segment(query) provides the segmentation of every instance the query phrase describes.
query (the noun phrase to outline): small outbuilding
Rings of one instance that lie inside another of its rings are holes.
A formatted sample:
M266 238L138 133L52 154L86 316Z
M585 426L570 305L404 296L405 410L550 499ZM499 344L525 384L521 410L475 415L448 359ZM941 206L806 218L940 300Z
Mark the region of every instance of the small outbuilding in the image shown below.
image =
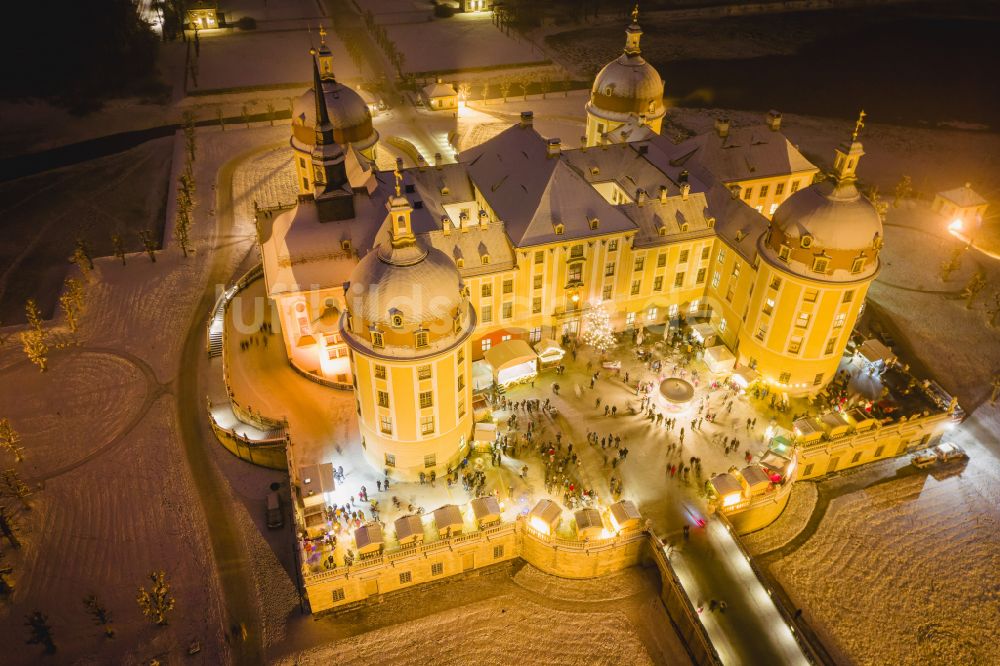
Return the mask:
M576 523L578 536L583 539L599 538L604 531L604 524L600 513L596 508L587 507L576 511L574 517Z
M769 476L760 465L749 465L740 471L740 475L743 481L743 489L745 497L751 497L765 491L770 487L771 481Z
M485 352L484 357L492 369L494 378L497 385L502 386L529 380L537 375L537 364L538 356L528 343L519 339L512 339L503 342Z
M427 102L428 107L432 110L456 110L458 105L458 93L451 84L443 83L439 77L436 82L424 87L422 93Z
M565 350L554 340L549 338L544 338L534 345L534 349L537 354L542 367L550 367L556 365L561 362L565 354Z
M414 545L423 541L424 537L423 525L419 516L413 515L399 517L394 523L394 527L397 540L400 546L405 546Z
M790 478L791 474L794 470L794 460L769 449L761 458L759 463L767 473L771 481L777 483Z
M542 498L528 514L528 521L530 526L537 531L546 535L550 535L555 531L559 524L562 512L562 508L557 504L551 500Z
M846 415L853 428L857 431L864 431L874 427L876 422L875 418L860 408L855 407L849 410Z
M821 421L829 438L837 438L847 434L850 428L850 421L840 412L831 411L821 417Z
M613 530L617 532L638 527L641 520L641 516L635 504L629 500L621 500L611 505L609 509L609 517Z
M823 424L815 417L811 416L806 416L795 420L793 423L793 431L795 435L795 439L797 443L806 444L817 441L821 439L825 431Z
M719 374L732 371L735 364L736 358L728 348L723 345L716 345L705 350L704 355L704 360L710 371Z
M717 475L710 480L710 484L713 490L720 499L723 507L730 506L737 503L741 500L743 488L741 482L732 474L727 472Z
M372 523L361 526L355 531L355 543L359 557L370 556L381 552L384 547L384 539L381 526L377 523Z
M473 444L474 448L491 448L496 441L497 437L497 424L490 422L477 422L474 429Z
M499 522L501 518L501 511L498 500L492 495L476 498L471 501L471 506L476 522L480 529L490 526Z
M881 372L895 364L897 360L896 355L886 346L880 341L876 339L869 339L864 341L858 349L858 353L864 364L865 369L870 372Z
M959 223L956 231L968 233L984 219L988 203L986 199L972 189L971 183L966 183L961 187L937 193L932 202L931 208L942 215L952 224Z
M463 533L464 523L461 512L458 506L450 504L436 509L433 513L434 521L440 536L448 537Z
M691 327L690 335L693 340L701 344L705 347L710 347L714 345L716 337L716 332L712 325L707 323L699 323Z

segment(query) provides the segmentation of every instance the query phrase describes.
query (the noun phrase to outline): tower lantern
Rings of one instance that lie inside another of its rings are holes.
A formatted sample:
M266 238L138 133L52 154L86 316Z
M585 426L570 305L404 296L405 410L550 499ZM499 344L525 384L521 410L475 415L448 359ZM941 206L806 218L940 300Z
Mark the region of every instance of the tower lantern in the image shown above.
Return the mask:
M849 143L845 142L835 149L835 155L834 176L838 183L844 183L853 182L857 180L856 172L859 161L864 154L863 145L857 140L861 130L865 125L864 120L866 113L861 110Z

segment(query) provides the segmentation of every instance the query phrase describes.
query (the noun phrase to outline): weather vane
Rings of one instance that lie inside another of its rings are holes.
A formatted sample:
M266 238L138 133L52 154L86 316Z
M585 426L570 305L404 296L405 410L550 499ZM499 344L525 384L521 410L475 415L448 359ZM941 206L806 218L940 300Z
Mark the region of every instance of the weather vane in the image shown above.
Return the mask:
M321 25L319 28L319 33L322 45L325 45L325 37L327 33L325 26Z
M402 175L397 164L394 170L395 184L395 194L398 198L401 194L401 187Z
M639 9L638 3L636 3L632 11L632 22L637 24Z
M865 126L864 119L866 117L866 113L862 110L861 110L854 130L852 134L852 142L856 141L861 129Z

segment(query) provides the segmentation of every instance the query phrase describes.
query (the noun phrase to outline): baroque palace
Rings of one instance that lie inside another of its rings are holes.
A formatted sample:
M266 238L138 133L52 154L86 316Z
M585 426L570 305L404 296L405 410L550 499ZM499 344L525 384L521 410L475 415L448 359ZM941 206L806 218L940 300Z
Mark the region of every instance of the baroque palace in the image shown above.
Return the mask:
M587 106L586 145L572 149L535 131L531 112L494 138L459 154L457 163L419 161L415 167L380 173L371 163L378 138L367 106L355 92L335 81L330 50L324 44L314 56L314 86L296 104L291 135L300 194L295 208L258 214L258 238L268 293L276 305L288 358L296 368L320 381L354 387L365 454L374 468L390 467L403 478L446 469L464 456L472 438L473 363L506 344L518 348L577 336L589 308L606 308L617 331L707 323L740 364L789 395L815 394L832 380L872 280L878 275L883 229L878 211L856 188L856 172L863 150L857 132L835 150L834 170L823 178L782 133L780 115L773 112L758 126L736 128L717 120L714 131L676 143L658 134L664 117L663 81L640 52L641 30L633 14L623 53L597 74Z

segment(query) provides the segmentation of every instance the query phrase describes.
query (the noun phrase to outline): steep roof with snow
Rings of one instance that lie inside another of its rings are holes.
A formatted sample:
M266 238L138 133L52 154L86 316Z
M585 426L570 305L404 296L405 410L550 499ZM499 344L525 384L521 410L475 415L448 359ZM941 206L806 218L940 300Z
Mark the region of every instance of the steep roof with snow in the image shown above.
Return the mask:
M966 183L964 186L944 191L938 193L939 196L951 202L961 208L980 206L988 203L986 199L973 190L970 183Z

